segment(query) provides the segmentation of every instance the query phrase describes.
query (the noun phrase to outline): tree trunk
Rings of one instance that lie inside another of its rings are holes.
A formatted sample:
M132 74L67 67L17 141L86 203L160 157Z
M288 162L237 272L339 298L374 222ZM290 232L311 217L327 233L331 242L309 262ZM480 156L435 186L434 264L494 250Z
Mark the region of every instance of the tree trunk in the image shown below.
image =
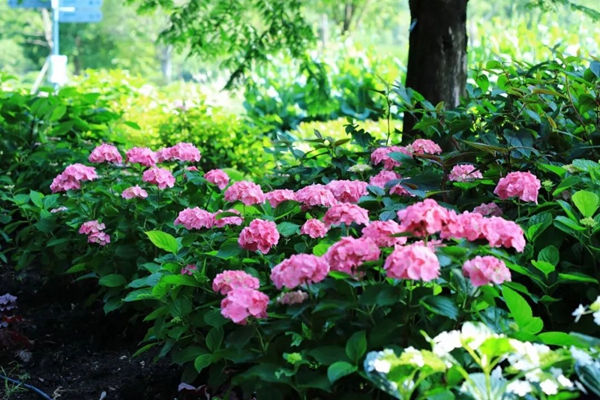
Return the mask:
M422 94L426 100L435 105L443 100L446 109L454 108L459 104L460 98L465 93L467 72L467 0L409 0L411 16L411 29L409 39L409 51L406 86ZM405 113L403 131L405 135L411 132L417 121L410 113Z

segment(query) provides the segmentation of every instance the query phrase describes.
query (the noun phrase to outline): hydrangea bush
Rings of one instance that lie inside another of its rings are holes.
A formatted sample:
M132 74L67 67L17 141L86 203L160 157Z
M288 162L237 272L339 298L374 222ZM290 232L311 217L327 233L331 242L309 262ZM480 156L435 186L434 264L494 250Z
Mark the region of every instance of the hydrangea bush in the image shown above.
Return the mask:
M256 392L258 398L372 398L380 385L370 383L373 365L362 368L364 356L371 350L424 348L428 341L419 332L435 337L454 330L463 320L487 323L489 335L504 341L489 345L500 359L531 343L590 347L583 341L565 333L544 329L546 319L534 316L542 305L550 315L561 282L597 283L596 279L568 265L558 266L557 246L538 249L541 232L553 225L566 232L577 224L577 211L591 219L599 205L575 192L571 202L553 199L534 173L458 163L431 140L419 139L404 146L377 147L369 154L351 156L334 143L321 157L289 169L264 185L249 181L232 169L202 171L201 154L187 142L165 149L134 148L125 152L104 143L89 155L92 166L70 165L53 181L52 190L61 196L51 217L79 232L84 253L78 256L69 272L100 280L106 312L133 305L152 324L140 352L160 345L159 358L170 354L174 362L185 365L184 383L207 382L214 390L240 390L247 395ZM451 381L464 392L476 391L478 383L462 376ZM448 359L438 355L430 360L440 374L451 370ZM402 395L418 389L399 378L383 377L397 385ZM499 378L502 384L516 382L510 369ZM568 217L561 216L539 217L559 208L566 210ZM487 361L482 374L501 376ZM323 160L334 166L339 172L324 174ZM463 356L458 363L469 374L474 374ZM540 286L543 296L529 290L532 281ZM569 389L554 378L546 386ZM571 174L560 166L549 170ZM545 389L532 385L530 393Z

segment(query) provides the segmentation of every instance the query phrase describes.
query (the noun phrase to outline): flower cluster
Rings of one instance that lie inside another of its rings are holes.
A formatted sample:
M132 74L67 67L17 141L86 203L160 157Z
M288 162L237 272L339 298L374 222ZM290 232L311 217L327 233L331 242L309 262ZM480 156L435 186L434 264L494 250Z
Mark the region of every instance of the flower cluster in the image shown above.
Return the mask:
M473 213L478 213L482 215L483 216L501 216L503 213L502 209L495 203L482 203L482 204L478 206L473 209Z
M409 152L417 155L432 154L438 154L442 153L441 147L434 142L430 140L426 139L418 139L406 147Z
M395 180L402 179L401 175L393 171L386 170L382 170L376 175L370 178L369 184L384 189L388 186L388 182ZM413 196L404 188L400 184L396 184L391 187L389 193L392 194L397 194L401 196Z
M368 211L362 207L349 203L339 203L328 209L323 218L323 222L329 227L333 225L338 225L343 223L347 225L354 223L368 225L369 223Z
M463 274L469 277L474 287L486 285L491 283L500 284L511 279L511 275L509 270L503 261L491 256L478 256L473 259L466 261L463 266Z
M362 238L356 239L352 237L344 237L330 247L324 256L324 258L330 266L331 270L341 271L353 275L356 271L356 269L365 262L378 260L380 255L380 249L374 241L368 238Z
M412 151L404 147L394 146L388 147L382 147L375 150L371 153L371 161L375 166L383 162L385 170L390 170L401 165L401 163L397 161L392 159L389 155L393 152L400 152L410 156L412 156Z
M476 170L475 166L467 164L465 165L455 165L452 169L450 173L448 178L450 181L463 182L473 181L474 180L483 178L481 171Z
M354 203L358 202L361 197L367 194L367 184L366 182L354 180L355 181L345 180L335 180L328 183L326 187L330 189L336 199L337 200L344 203Z
M396 237L390 236L402 232L399 225L394 220L390 220L386 221L376 221L372 222L362 230L362 236L372 239L379 247L391 247L397 245L401 245L407 242L407 238L402 236Z
M314 239L315 238L324 238L328 231L328 227L324 223L317 219L308 219L302 226L300 230L301 234L307 235Z
M267 314L266 310L268 305L269 297L257 290L260 284L256 278L242 271L225 271L216 276L212 285L213 291L227 296L221 301L221 312L224 317L231 319L235 324L245 325L248 317L252 316L256 318L266 318Z
M155 166L158 161L158 157L155 152L148 148L133 147L126 152L126 159L128 163L135 163L139 164L143 166L150 167Z
M578 307L572 314L575 318L575 322L578 322L581 317L586 314L592 314L596 325L600 325L600 296L598 296L596 300L589 306L585 307L581 304Z
M538 203L538 196L541 185L540 180L534 175L529 172L510 172L507 176L500 179L494 191L494 193L498 195L500 199L507 199L513 197L517 197L524 201Z
M270 192L266 193L266 199L273 208L275 208L281 203L285 201L295 201L296 197L294 191L287 189L277 189L279 190L274 190Z
M174 146L157 151L157 156L158 162L178 160L180 161L195 162L200 161L201 156L200 152L193 144L189 143L181 142Z
M329 188L323 185L319 184L314 184L305 187L301 189L296 192L296 201L300 202L306 207L322 206L326 207L330 207L338 203L334 195Z
M192 276L194 273L194 272L198 270L197 266L192 264L189 264L182 268L181 273L183 275L188 275Z
M219 169L213 169L204 174L204 178L209 182L217 186L222 191L229 183L230 179L228 175L223 171Z
M122 192L122 196L124 199L143 198L147 198L148 194L146 191L137 185L136 186L130 187L126 189Z
M82 224L79 230L79 233L88 235L88 243L96 243L100 245L100 246L104 246L110 242L110 236L103 231L106 225L96 220L92 220Z
M163 168L153 167L143 172L142 180L146 182L157 185L159 189L164 189L167 187L173 187L175 183L175 178L169 170Z
M252 182L246 181L240 181L232 184L225 192L225 201L231 202L240 201L247 206L257 204L261 204L265 202L265 195L260 186Z
M296 290L298 291L293 291L280 294L275 301L279 304L289 305L296 304L300 304L305 301L309 297L307 293L300 290Z
M175 226L182 225L189 230L193 229L212 228L216 223L215 219L215 215L209 212L198 207L192 208L187 208L180 212L174 223Z
M272 246L276 245L279 241L280 235L274 222L257 219L255 219L246 227L241 232L238 241L240 247L252 251L260 250L263 254L267 254L270 250Z
M71 190L80 189L80 182L93 180L98 178L95 169L81 164L72 164L65 168L63 172L54 178L50 188L53 193Z
M432 249L426 246L415 244L404 246L398 246L386 259L384 266L388 277L398 279L405 279L429 281L437 278L440 273L440 265L437 257Z
M326 260L323 258L307 254L296 254L285 260L273 268L271 272L271 279L278 289L285 287L289 289L293 289L305 283L317 283L325 279L329 271L329 266Z
M123 161L121 154L115 146L107 144L102 144L94 149L88 158L89 162L96 163L105 163L121 164Z

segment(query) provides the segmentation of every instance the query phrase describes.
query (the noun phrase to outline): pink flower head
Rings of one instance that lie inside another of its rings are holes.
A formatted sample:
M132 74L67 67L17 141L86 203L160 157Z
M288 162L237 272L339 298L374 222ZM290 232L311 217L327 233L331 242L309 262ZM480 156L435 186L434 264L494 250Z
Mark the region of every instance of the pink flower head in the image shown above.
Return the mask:
M392 237L393 234L401 233L400 227L401 226L391 219L387 221L376 221L372 222L362 230L363 237L372 239L379 247L390 247L406 243L407 239L406 237Z
M196 207L194 208L187 208L180 212L174 223L175 226L179 225L183 225L188 230L194 229L211 228L215 225L215 218L214 214Z
M504 262L492 256L478 256L473 259L466 261L463 266L463 274L471 279L473 286L477 287L493 283L500 284L506 281L511 281L511 275L510 271L506 266Z
M526 244L522 228L515 222L506 220L500 217L492 217L488 218L484 218L484 222L481 227L483 237L488 240L490 247L498 247L502 246L508 248L513 247L519 252L523 251Z
M482 229L487 220L482 215L477 213L464 212L456 216L460 228L453 232L446 231L448 232L444 236L444 230L441 237L448 238L452 237L457 238L465 238L470 241L474 241L483 238Z
M50 186L52 193L61 192L65 191L72 190L80 189L80 182L74 178L66 176L63 172L54 178L52 183Z
M255 219L250 224L242 230L238 239L239 245L243 248L252 251L260 250L263 254L267 254L270 250L272 246L276 245L279 241L280 235L274 222L257 219Z
M190 265L186 265L183 269L182 267L181 274L184 275L188 275L192 276L194 273L194 272L198 270L197 266L192 264L188 264Z
M341 202L348 203L357 203L361 197L367 194L367 183L362 181L354 180L333 180L325 186L330 189L336 199Z
M538 193L541 186L540 180L534 175L528 172L511 172L505 177L500 179L497 186L493 192L499 196L499 198L504 200L513 197L517 197L524 201L528 201L538 203Z
M163 168L153 167L143 172L143 181L148 183L155 184L161 189L165 189L167 187L173 187L175 183L175 179L169 170Z
M127 162L132 163L137 163L147 167L155 166L158 161L157 154L149 148L134 147L126 152L126 158Z
M401 228L402 232L410 232L417 236L424 236L433 234L441 231L443 226L448 223L452 217L452 213L447 209L441 206L434 199L426 199L422 202L416 203L403 210L398 211L398 217L401 223Z
M197 172L200 170L195 166L188 166L184 168L186 169L184 170L193 172Z
M230 319L236 324L245 325L248 317L252 316L256 318L266 318L267 314L266 310L268 305L269 300L268 296L256 290L249 288L238 288L228 293L221 303L221 312L224 317Z
M142 198L147 198L148 194L146 191L137 185L136 186L130 187L124 190L122 194L123 199Z
M223 218L217 219L215 218L215 225L220 228L221 228L227 225L233 225L240 226L243 222L243 218L241 217L241 213L234 209L230 209L225 211L220 210L215 213L215 217L222 213L225 212L240 215L239 217L235 216L221 217Z
M260 186L252 182L246 181L240 181L232 184L225 192L225 200L229 202L240 201L247 206L255 204L261 204L265 202L265 196Z
M260 283L258 279L241 270L227 270L218 274L213 281L212 286L213 292L225 295L235 289L244 288L257 289L260 287Z
M337 200L331 190L325 186L320 184L315 184L304 187L296 192L296 201L301 202L304 206L309 207L319 206L330 207L337 204Z
M323 258L329 263L331 270L341 271L350 274L354 274L357 267L368 261L374 261L378 259L380 255L380 250L374 241L368 238L362 238L356 239L352 237L343 237L341 240L330 247Z
M176 145L166 149L162 149L159 156L161 160L160 161L178 160L181 161L196 162L200 161L201 156L200 151L192 144L183 142Z
M309 298L308 294L300 290L296 290L298 291L294 291L281 294L276 300L278 304L290 305L295 304L300 304Z
M88 237L88 243L96 243L100 245L101 246L105 246L110 243L110 236L104 232L94 232L96 233L91 233Z
M369 184L375 186L385 189L388 182L402 178L401 175L393 171L383 170L376 175L371 178ZM399 184L397 184L390 188L390 194L397 194L401 196L414 196Z
M483 178L481 171L476 170L475 166L468 164L464 165L455 165L452 169L449 175L449 181L464 182L472 181L474 180Z
M228 184L230 179L228 175L223 171L219 169L214 169L208 172L203 176L207 181L217 186L221 190L225 188Z
M279 190L274 190L270 192L266 193L266 199L270 204L274 209L281 203L285 201L296 201L296 196L294 191L286 189L277 189Z
M53 193L70 190L80 189L80 181L96 180L98 177L94 168L77 163L67 166L63 172L54 178L50 188Z
M394 146L388 147L381 147L373 151L371 155L371 160L374 165L377 165L383 162L385 169L390 170L401 165L401 163L390 158L389 154L393 152L400 152L410 156L412 156L412 151L404 147Z
M319 220L314 218L306 221L302 226L300 230L301 234L307 235L314 239L315 238L323 238L327 234L328 230L327 226Z
M98 233L105 229L105 224L101 223L100 224L97 220L94 220L83 223L80 228L79 231L80 234L87 234Z
M417 139L411 144L406 147L412 153L417 155L430 154L440 154L442 151L441 147L432 141L427 139Z
M112 145L106 144L102 144L94 149L90 155L88 161L94 163L102 163L104 162L117 164L121 164L123 160L121 155L116 147Z
M338 225L342 223L349 225L353 223L368 225L369 221L368 210L365 209L357 205L349 203L340 203L331 207L325 214L322 221L329 227L332 225Z
M482 204L474 208L473 213L478 213L484 216L501 216L503 213L502 209L495 203L482 203Z
M314 255L306 254L296 254L285 260L273 268L271 272L271 279L278 289L285 287L289 289L293 289L305 283L317 283L322 281L327 275L329 271L329 266L325 259Z
M430 281L437 278L440 273L440 265L437 257L432 249L426 246L414 244L402 247L396 247L394 251L389 255L384 264L384 268L387 272L387 276L391 278Z

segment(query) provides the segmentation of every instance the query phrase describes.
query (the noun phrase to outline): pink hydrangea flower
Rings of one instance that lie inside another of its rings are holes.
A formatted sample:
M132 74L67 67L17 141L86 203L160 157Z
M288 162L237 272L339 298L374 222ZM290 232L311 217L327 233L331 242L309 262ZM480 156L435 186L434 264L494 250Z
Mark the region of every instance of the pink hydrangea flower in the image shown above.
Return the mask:
M101 223L100 222L96 220L91 220L93 221L88 221L82 224L79 230L80 235L81 234L86 234L88 235L94 233L98 233L105 229L105 224Z
M500 284L506 281L511 281L511 275L510 271L506 266L504 262L492 256L478 256L473 259L466 261L463 266L463 274L471 279L473 286L477 287L493 283Z
M105 246L110 243L110 236L104 232L94 232L96 233L91 233L88 237L88 243L95 243L100 245L101 246Z
M175 226L179 225L183 225L188 230L194 229L211 228L216 224L214 214L211 213L205 210L200 209L198 206L194 208L187 208L180 212L174 222Z
M235 289L244 288L257 289L260 287L260 283L258 279L241 270L227 270L218 274L213 281L212 286L213 292L225 295Z
M225 172L219 169L214 169L207 172L204 177L207 181L217 186L222 191L229 183L230 178Z
M401 228L402 232L410 232L417 236L424 236L433 234L441 231L444 225L447 224L452 217L452 213L447 209L441 206L434 199L426 199L422 202L416 203L403 210L398 211L398 217L401 223Z
M223 218L217 219L215 218L215 224L217 227L221 228L227 225L233 225L238 226L243 223L243 218L241 217L241 213L234 209L229 209L224 211L220 210L214 214L216 217L223 212L232 213L239 215L239 217L235 216L221 217Z
M401 233L400 227L401 226L391 219L387 221L376 221L372 222L362 230L363 237L372 239L379 247L390 247L406 243L407 239L406 237L392 237L393 234Z
M300 304L309 298L308 294L300 290L291 292L283 293L275 300L279 304L287 305Z
M197 266L192 264L189 264L182 268L181 273L183 275L188 275L192 276L194 273L194 272L198 270Z
M354 180L333 180L325 186L330 189L336 199L337 200L344 203L357 203L361 197L367 194L367 183L362 181Z
M314 239L315 238L323 238L327 234L328 230L327 226L319 220L314 218L306 221L302 226L300 230L301 234L307 235Z
M371 155L371 162L376 165L383 163L385 169L390 170L401 165L401 163L390 158L389 154L393 152L400 152L410 156L412 156L412 151L411 151L404 147L394 146L388 147L381 147L373 151Z
M499 198L504 200L513 197L517 197L524 201L533 202L538 204L538 195L541 184L540 180L534 175L528 172L511 172L505 177L500 179L497 186L493 192L499 196Z
M473 213L478 213L484 216L501 216L503 213L502 209L495 203L482 203L482 204L474 208Z
M201 156L200 152L193 144L183 142L169 148L161 149L157 156L159 162L166 161L175 160L192 162L196 162L200 161Z
M98 179L95 168L86 166L81 164L73 164L66 167L64 171L55 178L50 186L50 188L53 193L70 190L80 189L80 182Z
M270 192L266 193L266 199L270 204L274 209L281 203L285 201L296 201L296 196L294 191L286 189L277 189L279 190L274 190Z
M266 318L267 314L266 310L268 305L269 300L268 296L256 290L249 288L238 288L228 293L221 303L221 312L224 317L230 319L236 324L245 325L248 317L252 316L256 318Z
M371 178L369 184L375 186L385 189L387 183L393 180L402 179L401 175L393 171L383 170L376 175ZM401 196L414 196L399 184L390 188L390 194L397 194Z
M334 225L338 225L342 223L349 225L353 223L368 225L369 221L368 210L365 209L357 205L349 203L340 203L331 207L325 214L322 221L328 226Z
M148 194L146 191L137 185L136 186L130 187L124 190L122 194L123 199L142 198L147 198Z
M246 181L240 181L232 184L225 192L225 200L229 202L240 201L247 206L255 204L261 204L265 202L265 195L260 186L252 182Z
M199 172L199 169L195 166L189 166L185 167L185 170L188 171L195 172Z
M483 237L488 240L490 247L498 247L502 246L507 248L514 247L519 253L524 250L526 243L522 228L517 224L515 222L506 220L500 217L491 217L489 218L484 218L484 222L481 228Z
M437 257L432 249L426 246L413 244L414 245L402 246L396 247L394 251L387 258L384 265L388 277L398 279L405 279L429 281L437 278L440 273L440 265Z
M430 154L440 154L442 151L441 147L434 142L430 140L426 139L417 139L411 144L406 147L412 153L417 155Z
M317 283L322 281L327 275L329 271L329 265L325 259L311 254L299 254L293 255L276 266L271 271L271 279L278 289L285 287L289 289L293 289L305 283Z
M452 169L449 175L449 181L464 182L472 181L474 180L483 178L481 171L476 170L475 166L468 164L464 165L455 165Z
M330 247L323 258L329 263L331 270L341 271L350 274L354 274L357 267L368 261L374 261L380 258L380 250L374 241L368 238L361 238L357 239L350 237L343 237L341 240Z
M127 162L140 164L144 166L149 167L155 166L158 161L157 154L149 148L134 147L126 152L126 158Z
M163 168L153 167L143 172L143 181L148 183L155 184L161 189L165 189L167 187L173 187L175 183L175 179L169 170Z
M448 238L452 237L457 238L465 238L470 241L474 241L483 238L482 228L486 221L482 215L477 213L464 212L456 216L460 229L455 232L449 232L446 236L442 231L442 238Z
M90 155L88 160L93 163L102 163L104 162L117 164L121 164L123 160L121 155L116 147L112 145L106 144L102 144L94 149Z
M280 235L274 222L257 219L255 219L250 224L242 230L238 239L239 245L243 248L252 251L260 250L263 254L267 254L270 250L272 246L276 245L279 241Z
M330 207L338 203L330 189L323 185L319 184L314 184L305 187L301 189L296 192L296 201L301 202L304 206L308 207L321 206Z

